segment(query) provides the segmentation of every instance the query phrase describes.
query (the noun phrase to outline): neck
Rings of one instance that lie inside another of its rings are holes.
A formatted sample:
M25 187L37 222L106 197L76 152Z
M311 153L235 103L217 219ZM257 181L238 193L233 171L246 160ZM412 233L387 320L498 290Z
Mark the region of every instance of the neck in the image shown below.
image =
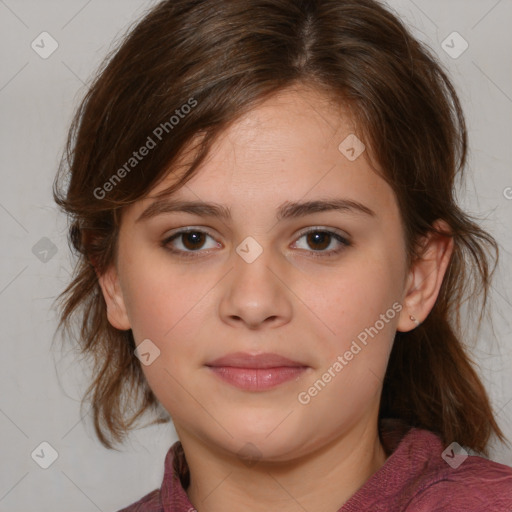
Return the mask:
M204 443L189 433L176 428L183 446L190 472L190 485L187 490L190 501L199 512L212 512L222 510L247 510L262 512L279 508L281 512L304 510L314 510L320 512L335 512L386 462L386 455L375 426L358 426L302 457L285 462L271 462L260 460L251 465L243 464L237 456L211 447L211 443Z

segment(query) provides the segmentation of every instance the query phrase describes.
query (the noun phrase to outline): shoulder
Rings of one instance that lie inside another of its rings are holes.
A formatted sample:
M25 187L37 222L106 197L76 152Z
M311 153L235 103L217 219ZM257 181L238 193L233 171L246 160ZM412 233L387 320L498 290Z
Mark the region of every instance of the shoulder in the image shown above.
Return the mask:
M390 455L385 463L369 480L346 510L351 512L361 509L356 506L359 502L373 504L373 510L386 510L414 512L512 512L512 468L477 455L470 455L449 444L447 448L437 433L419 428L410 428L391 420L383 424L383 444L387 446Z
M163 507L161 499L161 495L160 490L156 489L142 498L136 502L118 511L119 512L163 512Z
M427 478L422 489L411 502L407 510L413 512L425 512L435 510L439 512L458 512L462 510L466 512L495 512L512 511L512 468L508 466L477 456L469 456L459 467L434 471Z

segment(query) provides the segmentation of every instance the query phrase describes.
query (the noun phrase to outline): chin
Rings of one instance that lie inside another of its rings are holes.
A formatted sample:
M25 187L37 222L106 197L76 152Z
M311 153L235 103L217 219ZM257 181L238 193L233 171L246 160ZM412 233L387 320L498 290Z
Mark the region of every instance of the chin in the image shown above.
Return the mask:
M248 428L247 423L237 428L231 428L227 427L228 431L234 436L225 443L226 439L220 443L224 449L235 455L243 461L245 461L247 466L255 465L256 461L281 462L285 462L297 457L300 451L304 451L305 441L294 428L291 432L289 428L276 427L277 423L274 420L272 427L259 430L252 428Z

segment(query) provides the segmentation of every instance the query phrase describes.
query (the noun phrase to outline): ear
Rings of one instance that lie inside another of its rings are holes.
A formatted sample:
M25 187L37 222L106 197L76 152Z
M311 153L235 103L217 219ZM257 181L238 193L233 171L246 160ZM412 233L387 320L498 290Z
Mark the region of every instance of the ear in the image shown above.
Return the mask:
M432 309L438 296L440 288L453 252L454 243L453 238L449 235L451 231L446 221L438 220L432 226L446 233L446 236L430 231L423 242L422 254L409 270L404 291L403 307L398 321L397 330L403 332L407 332L419 325L410 318L411 314L420 324L426 318Z
M118 273L114 264L112 264L104 274L98 276L98 280L107 306L107 318L112 326L120 330L127 330L131 328L127 313L123 295L120 286Z

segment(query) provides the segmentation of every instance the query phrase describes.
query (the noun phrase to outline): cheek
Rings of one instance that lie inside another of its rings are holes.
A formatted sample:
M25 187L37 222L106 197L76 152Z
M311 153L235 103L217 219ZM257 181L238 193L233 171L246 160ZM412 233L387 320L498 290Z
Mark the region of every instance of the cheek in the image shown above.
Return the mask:
M301 404L308 403L309 411L315 411L315 416L324 415L334 424L343 424L352 415L364 414L378 401L392 346L401 305L396 299L396 292L393 288L396 277L390 267L377 259L371 263L367 261L362 267L352 267L351 271L330 282L329 292L318 296L318 302L315 309L329 327L324 336L318 337L315 341L318 350L322 355L322 365L318 368L317 373L302 389Z
M175 403L180 404L186 399L182 387L186 381L187 390L190 385L190 373L195 365L199 366L204 356L204 348L196 341L201 339L201 330L206 315L213 310L214 306L208 293L217 280L203 272L179 269L160 256L150 261L150 255L141 255L138 259L134 257L126 269L130 276L125 292L127 310L134 338L137 345L148 338L155 347L155 352L159 354L150 365L142 367L148 383L159 400L167 406L173 408Z
M130 319L135 339L153 338L163 342L182 321L190 326L190 318L195 316L194 308L198 305L208 288L206 276L201 276L196 272L192 272L191 268L180 268L171 264L164 253L152 253L144 254L132 254L132 258L125 264L126 284L123 288L127 313Z
M341 271L336 279L331 279L327 288L316 294L317 303L314 308L329 330L324 338L325 352L331 362L335 361L338 355L342 355L347 352L347 357L362 361L368 359L375 363L380 371L387 360L394 336L401 306L398 300L400 296L400 289L397 285L402 279L401 268L399 264L377 252L374 257L350 266L349 271Z

